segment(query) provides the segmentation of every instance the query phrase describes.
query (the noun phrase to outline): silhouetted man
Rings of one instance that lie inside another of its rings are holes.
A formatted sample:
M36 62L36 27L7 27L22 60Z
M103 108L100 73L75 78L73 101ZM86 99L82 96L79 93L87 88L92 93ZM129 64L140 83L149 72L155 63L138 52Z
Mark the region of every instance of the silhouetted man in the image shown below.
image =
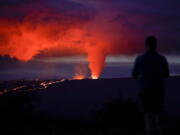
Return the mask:
M157 45L157 41L156 37L152 36L150 36L146 39L145 43L146 47L146 52L142 55L136 58L132 74L134 78L138 78L139 80L141 91L142 106L144 111L144 115L146 127L146 131L148 135L151 134L156 135L158 131L159 132L160 132L159 117L159 113L162 110L164 101L165 94L164 81L169 75L169 68L168 63L165 57L161 55L156 51Z

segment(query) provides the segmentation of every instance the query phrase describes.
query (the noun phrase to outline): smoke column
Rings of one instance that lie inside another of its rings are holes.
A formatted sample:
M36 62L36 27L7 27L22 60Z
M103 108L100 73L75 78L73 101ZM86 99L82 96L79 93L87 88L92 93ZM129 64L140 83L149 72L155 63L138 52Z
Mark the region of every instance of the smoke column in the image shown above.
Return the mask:
M94 51L88 53L88 60L90 64L89 63L89 67L91 71L91 78L95 79L99 78L99 77L101 74L105 65L105 62L106 56L103 51L100 50L100 52L98 49L94 49Z
M49 57L49 53L52 58L56 51L56 57L78 55L87 55L89 63L89 67L91 71L91 77L95 79L99 77L102 73L103 69L105 65L106 56L113 55L135 51L137 47L135 43L137 43L136 41L138 33L131 30L127 27L124 27L124 22L112 20L114 13L108 12L109 13L104 12L92 13L87 10L82 9L76 13L76 10L71 12L67 11L57 11L53 9L49 8L44 8L39 11L34 11L34 9L30 9L26 11L26 8L20 8L16 7L17 11L25 14L19 17L0 16L0 56L8 55L13 58L16 58L22 61L27 61L31 60L36 57L44 56ZM130 46L133 44L134 46Z

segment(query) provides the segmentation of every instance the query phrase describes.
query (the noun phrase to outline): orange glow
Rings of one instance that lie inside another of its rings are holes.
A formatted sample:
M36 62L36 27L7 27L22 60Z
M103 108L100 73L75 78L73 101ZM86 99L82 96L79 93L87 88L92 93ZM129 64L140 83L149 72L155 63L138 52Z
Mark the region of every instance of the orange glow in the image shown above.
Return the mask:
M119 23L112 23L109 18L104 16L104 13L99 15L92 20L86 20L74 18L67 18L60 14L55 14L46 12L48 13L33 13L30 15L28 15L21 21L16 20L0 19L0 56L7 55L13 58L16 58L22 61L28 61L39 55L40 56L53 57L54 55L59 57L62 56L83 55L87 55L87 60L89 63L89 68L91 71L91 76L95 79L99 78L103 71L105 64L106 56L112 54L118 54L122 51L122 46L124 50L125 50L126 45L129 44L130 40L127 40L125 32ZM83 79L83 76L77 76L76 79ZM124 34L120 33L122 28L123 33Z
M93 76L90 78L94 79L98 79L99 77L95 75L91 75Z
M85 78L84 75L76 75L76 77L75 75L73 79L76 80L83 80Z
M80 64L76 65L76 66L74 70L75 73L73 77L73 80L81 80L85 78L86 78L87 74L87 66L86 68L83 64Z

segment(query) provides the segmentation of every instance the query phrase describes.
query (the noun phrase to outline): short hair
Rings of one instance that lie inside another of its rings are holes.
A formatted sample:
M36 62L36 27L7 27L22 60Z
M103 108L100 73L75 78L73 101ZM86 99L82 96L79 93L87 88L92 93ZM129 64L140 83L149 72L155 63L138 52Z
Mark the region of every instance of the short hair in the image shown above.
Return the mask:
M152 50L155 50L157 47L157 38L154 36L149 36L147 37L145 42L147 47Z

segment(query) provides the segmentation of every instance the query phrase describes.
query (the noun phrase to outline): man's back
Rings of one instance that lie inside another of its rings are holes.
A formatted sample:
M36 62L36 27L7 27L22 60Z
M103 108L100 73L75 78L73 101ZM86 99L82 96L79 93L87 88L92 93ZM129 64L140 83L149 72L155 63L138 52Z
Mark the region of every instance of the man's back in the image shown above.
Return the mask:
M148 135L152 134L153 135L159 133L161 133L161 129L159 127L159 115L160 113L163 109L164 100L165 96L164 79L168 77L169 75L169 70L168 63L165 57L160 55L156 50L157 46L157 41L156 37L152 36L148 36L145 42L145 45L146 53L138 57L135 62L133 70L133 76L134 78L138 78L140 80L141 92L140 96L141 100L141 105L144 112L144 118L145 122L146 132Z
M149 51L144 54L140 56L136 59L135 64L133 71L133 75L135 78L139 77L140 81L140 83L141 87L145 88L156 87L162 87L164 84L164 78L168 77L169 76L169 72L168 65L166 58L163 56L162 56L155 51Z

